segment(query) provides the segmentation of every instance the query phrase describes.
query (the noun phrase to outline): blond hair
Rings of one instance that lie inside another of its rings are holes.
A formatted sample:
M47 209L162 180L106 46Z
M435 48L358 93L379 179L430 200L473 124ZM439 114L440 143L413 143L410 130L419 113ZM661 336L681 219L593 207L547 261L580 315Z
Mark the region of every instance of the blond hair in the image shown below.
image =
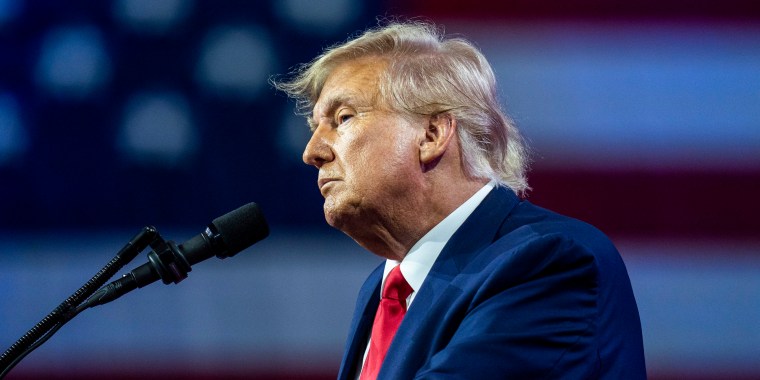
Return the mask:
M300 66L289 81L273 81L275 87L296 99L298 112L308 116L318 99L325 81L335 67L345 62L366 57L387 59L388 65L381 78L378 91L380 99L393 110L403 114L434 115L447 112L456 119L464 169L470 177L492 180L522 195L529 189L526 176L527 166L527 149L517 128L501 109L497 98L495 76L485 57L472 43L460 38L447 38L432 24L421 22L392 22L387 25L368 30L356 38L327 49L310 63Z

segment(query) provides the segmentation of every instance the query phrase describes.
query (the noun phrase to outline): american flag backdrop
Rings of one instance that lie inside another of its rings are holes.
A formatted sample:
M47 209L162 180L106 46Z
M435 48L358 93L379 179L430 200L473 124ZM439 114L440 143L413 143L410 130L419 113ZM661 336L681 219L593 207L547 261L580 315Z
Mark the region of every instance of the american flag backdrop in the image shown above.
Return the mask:
M547 1L353 0L211 1L198 0L28 1L0 0L0 351L5 349L94 274L144 225L154 224L165 238L181 242L199 233L208 221L250 200L260 204L271 225L272 235L234 258L199 263L181 285L155 284L79 315L11 372L9 379L55 378L328 379L336 376L356 293L368 272L381 261L324 224L315 171L299 161L309 130L293 112L293 104L272 89L267 81L385 17L419 18L440 24L447 34L471 39L493 64L506 112L515 120L532 148L529 201L592 223L612 237L627 264L640 310L650 379L760 379L760 77L760 6L741 0Z
M755 378L759 376L760 318L760 163L760 7L749 1L497 1L471 3L421 0L397 3L411 14L421 14L445 25L447 31L474 39L494 65L508 111L521 127L534 149L530 201L593 223L614 238L628 266L641 313L649 375L653 378Z

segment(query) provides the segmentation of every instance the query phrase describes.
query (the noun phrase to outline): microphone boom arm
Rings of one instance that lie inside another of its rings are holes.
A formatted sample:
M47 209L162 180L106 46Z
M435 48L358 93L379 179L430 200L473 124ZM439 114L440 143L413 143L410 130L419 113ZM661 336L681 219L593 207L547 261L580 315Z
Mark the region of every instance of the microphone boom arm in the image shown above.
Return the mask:
M213 220L202 233L179 245L171 241L165 241L153 226L147 226L122 248L113 259L90 280L43 319L0 356L0 379L4 378L7 373L27 355L46 341L65 324L85 309L110 302L135 289L143 287L160 279L166 284L178 283L187 277L192 265L214 256L222 259L233 256L246 248L268 236L269 229L265 219L258 206L252 202ZM126 274L119 279L103 286L110 278L148 246L153 249L148 255L148 262Z
M56 330L76 315L75 310L86 298L90 296L124 266L130 262L141 252L152 243L158 235L157 230L151 226L146 226L117 253L114 258L86 283L20 338L0 356L0 380L24 357L39 345L38 341L50 331L55 328Z

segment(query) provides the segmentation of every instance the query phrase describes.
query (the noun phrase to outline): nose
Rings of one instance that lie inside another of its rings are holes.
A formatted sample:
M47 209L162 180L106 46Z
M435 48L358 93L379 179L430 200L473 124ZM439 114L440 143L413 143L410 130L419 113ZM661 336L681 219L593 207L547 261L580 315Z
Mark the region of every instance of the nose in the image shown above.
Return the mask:
M324 163L332 161L334 158L334 154L331 147L331 142L329 134L329 126L325 126L324 124L320 124L314 131L304 150L302 157L304 163L320 168Z

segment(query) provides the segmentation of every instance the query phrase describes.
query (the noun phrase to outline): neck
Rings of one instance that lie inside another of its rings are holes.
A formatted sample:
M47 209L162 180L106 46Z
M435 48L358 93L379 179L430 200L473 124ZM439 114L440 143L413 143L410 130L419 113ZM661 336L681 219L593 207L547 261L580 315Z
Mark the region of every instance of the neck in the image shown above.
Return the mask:
M463 178L456 180L449 179L445 181L429 183L418 191L410 202L393 210L392 217L381 217L375 218L374 223L369 223L371 228L364 227L350 233L346 231L357 243L366 249L384 258L400 261L404 258L414 244L485 185L488 181Z

